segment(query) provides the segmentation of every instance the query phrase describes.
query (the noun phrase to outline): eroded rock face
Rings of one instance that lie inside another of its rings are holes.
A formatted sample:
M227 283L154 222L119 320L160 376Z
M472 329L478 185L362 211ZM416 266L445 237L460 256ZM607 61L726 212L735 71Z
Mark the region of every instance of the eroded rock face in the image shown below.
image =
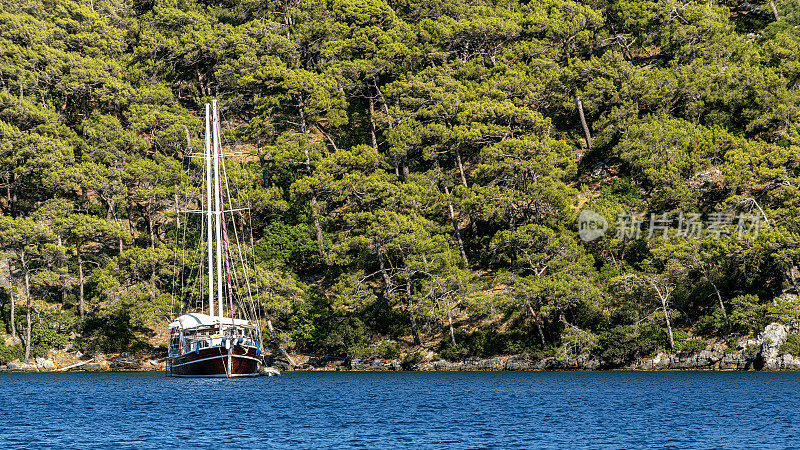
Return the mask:
M757 358L757 369L765 369L769 370L782 368L783 358L779 358L780 348L786 341L788 334L788 330L783 324L777 323L771 323L765 329L761 337L761 350Z
M116 370L136 370L142 368L138 361L134 358L128 357L122 357L124 358L119 358L110 362L110 368Z
M350 369L357 371L379 371L392 370L391 365L385 362L381 361L364 360L358 359L354 359L350 361Z
M15 362L9 362L6 367L10 370L36 370L36 365L31 363L27 363L14 361Z
M87 371L102 371L105 369L104 368L101 364L97 363L87 363L80 367L84 370Z

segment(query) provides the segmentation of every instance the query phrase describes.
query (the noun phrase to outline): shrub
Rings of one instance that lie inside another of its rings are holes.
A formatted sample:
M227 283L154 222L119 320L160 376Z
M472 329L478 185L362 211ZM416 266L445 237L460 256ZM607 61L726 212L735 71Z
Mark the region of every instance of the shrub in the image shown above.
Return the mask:
M740 295L731 300L730 304L732 308L729 319L734 331L758 332L763 329L767 322L766 313L767 315L767 307L761 304L758 297L754 295Z
M598 338L598 345L595 349L595 353L607 363L613 366L623 365L636 359L653 354L661 347L667 345L667 334L665 330L654 324L644 324L639 327L638 332L634 326L628 325L618 326L600 334Z
M256 258L263 262L272 262L279 266L289 264L305 267L315 264L319 262L317 243L313 238L313 230L309 225L303 224L292 226L276 221L269 224L264 230L264 235L256 245L254 250Z
M24 350L21 345L7 346L0 342L0 364L6 364L11 361L24 358Z
M456 346L453 347L449 334L444 335L438 347L437 351L440 357L452 361L474 356L487 357L503 354L519 354L536 347L531 334L520 331L502 332L477 330L469 333L462 331L455 331Z
M796 334L788 335L785 343L779 348L782 353L788 353L794 356L800 356L800 335Z
M678 345L676 343L676 350L680 350L687 351L692 353L701 351L707 348L708 344L705 340L697 338L693 339L688 339Z
M403 358L403 364L405 365L409 365L418 363L424 360L424 356L421 352L417 351L412 353L406 354Z
M63 349L68 344L68 338L66 335L59 333L52 328L44 326L38 326L32 329L32 342L37 346L42 346L48 348L54 348Z
M400 354L400 350L398 345L396 343L387 341L382 341L376 346L372 347L374 357L388 359L394 359L399 358Z
M400 355L400 351L399 347L396 343L388 341L382 341L375 345L367 347L353 347L347 352L354 357L359 358L370 358L393 359L397 359Z
M696 334L708 336L717 334L724 330L728 327L728 323L727 318L723 313L722 309L718 308L711 313L700 317L696 322L694 326L694 330Z
M689 338L689 334L687 332L680 330L673 330L673 340L675 344L676 349L685 341Z

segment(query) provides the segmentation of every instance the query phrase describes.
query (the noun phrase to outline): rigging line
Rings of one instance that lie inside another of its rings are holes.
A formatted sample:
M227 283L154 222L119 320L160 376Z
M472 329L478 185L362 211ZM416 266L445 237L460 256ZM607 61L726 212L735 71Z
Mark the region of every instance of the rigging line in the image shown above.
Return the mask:
M184 308L183 293L185 292L186 284L185 276L186 266L186 249L188 222L188 215L184 213L183 243L177 242L175 243L181 247L180 285L180 289L179 293L180 297L180 312L183 313ZM186 177L185 179L188 186L189 180L189 169L188 166L185 172Z
M244 257L239 239L235 219L233 223L239 258L243 268L243 272L248 293L248 305L253 318L256 322L259 332L259 340L261 337L261 328L259 315L253 298L253 289L250 280L250 275L249 273L251 266L255 277L256 266L254 252L252 251L253 243L252 208L252 200L251 193L244 189L242 189L245 193L247 200L247 206L241 210L248 210L247 220L249 227L245 227L245 223L244 214L239 214L242 221L242 228L248 228L250 236L250 250L249 254L252 260L252 264L247 264L251 261ZM246 172L244 163L242 163L242 170ZM226 184L226 189L230 190Z
M257 271L256 267L255 255L253 247L253 232L252 217L252 213L247 216L249 226L250 240L251 247L250 256L252 260L253 275L255 276ZM251 305L253 309L254 315L257 318L258 316L256 309L255 304L252 299L252 294L250 291L250 285L248 281L248 290L250 293L250 297ZM250 194L251 193L247 193L247 200L248 210L252 212L252 198ZM261 339L261 333L260 322L256 319L257 323L259 327L259 336Z
M180 289L177 294L180 300L180 312L182 313L184 309L184 305L183 294L185 291L186 286L185 282L186 274L186 239L187 241L186 231L188 228L188 216L183 213L184 224L183 228L182 239L176 238L175 245L180 247L181 251L180 266L179 272L180 274ZM179 225L181 216L181 211L177 211L177 205L176 203L177 221ZM187 168L185 172L186 178L185 180L188 184L189 176L189 169ZM176 235L180 231L178 226L176 228ZM186 198L184 202L186 204Z
M171 288L170 303L170 321L174 312L174 303L177 272L173 271L172 284ZM179 241L178 234L178 228L176 225L175 232L175 241L176 247L174 247L173 254L174 259L177 260L177 252L178 250L177 245ZM175 211L178 207L177 196L176 194L175 201ZM178 223L180 220L178 218Z
M225 188L228 198L229 205L231 208L228 212L238 211L242 210L241 208L233 209L232 197L230 192L230 188L228 182L227 170L224 158L220 158L221 165L220 169L224 176L221 177L225 184ZM225 222L222 223L225 230L225 246L226 263L228 267L229 286L231 273L229 268L230 262L230 245L228 240L227 228ZM244 301L241 295L237 290L236 300L239 307L240 315L243 311L247 315L247 309ZM247 266L242 261L242 268L248 289L248 294L250 301L250 306L252 310L252 296L250 292L249 280L247 277ZM241 248L239 244L238 232L237 228L235 215L232 215L231 218L233 226L235 238L240 255L241 253ZM242 287L237 273L233 270L233 278L238 288ZM229 295L232 310L233 302L233 296ZM222 120L221 118L217 124L221 127ZM257 325L260 326L260 324L257 320ZM221 111L218 113L221 115Z
M259 338L259 343L261 340L261 328L260 321L256 312L255 304L253 300L252 291L248 273L249 269L242 254L241 247L238 236L235 215L232 218L233 227L239 255L243 270L243 274L248 293L248 304L253 318L256 322ZM230 203L231 201L230 191L226 175L225 179L225 185L229 200ZM252 243L252 217L250 213L247 218L250 225L251 245ZM252 205L250 196L248 192L248 212ZM227 175L224 158L222 159L222 169ZM254 253L251 251L250 253L253 259L253 268L255 268L255 260ZM244 163L242 168L244 171ZM237 283L239 282L237 276Z
M225 190L227 194L229 204L232 204L232 198L230 192L229 185L227 179L227 172L224 159L221 162L221 169L224 175L222 178L225 183ZM231 219L233 224L235 237L238 243L238 235L236 229L236 225L235 216L232 215ZM239 311L241 313L243 309L244 303L241 299L241 295L238 295L237 303L240 308ZM235 271L233 273L233 280L237 283L237 287L241 287L241 284ZM229 248L226 248L226 257L229 258ZM247 270L246 269L243 264L243 270ZM227 239L227 233L226 236Z
M225 264L229 303L231 311L231 318L233 323L233 298L230 269L229 256L229 247L225 214L224 199L221 199L220 204L220 215L219 219L222 227L222 232L224 252L224 262ZM218 136L221 134L219 129L221 120L218 120L216 125ZM221 186L220 179L222 176L218 169L217 182ZM224 165L224 158L219 158L220 162ZM217 141L217 145L221 148L221 143Z
M200 271L197 277L194 277L194 265L191 266L189 270L189 279L193 280L192 289L189 289L190 292L199 291L199 299L192 294L191 299L196 311L199 303L200 307L202 311L202 303L204 298L204 292L203 290L204 286L201 279L201 273L202 275L204 253L200 250ZM203 220L200 220L201 226L201 232L197 244L202 250L203 239L205 231L205 224ZM199 282L199 288L195 287Z
M182 269L181 271L183 280L182 284L181 299L181 313L183 313L185 309L191 306L191 304L183 300L185 293L189 288L191 281L188 280L194 280L193 273L194 265L189 265L189 270L188 279L186 274L187 258L187 254L191 255L188 249L188 242L190 238L187 234L189 226L188 221L188 214L185 220L184 235L184 239ZM197 304L194 296L192 296L193 303Z
M184 260L182 263L182 271L184 278L193 281L184 283L180 298L183 298L188 291L190 298L186 303L186 307L193 311L198 311L198 301L201 309L203 300L202 293L202 285L198 288L196 283L201 283L200 275L195 276L195 270L197 269L196 260L193 256L195 249L193 248L190 249L188 242L190 238L187 234L189 229L189 217L193 217L185 213L184 243L183 241ZM201 232L196 241L193 240L196 246L202 246L205 229L205 223L201 220ZM201 295L200 300L193 294L200 289ZM200 259L201 270L203 262L201 258L205 255L201 252ZM186 271L187 260L189 261L188 274L186 276ZM182 300L182 313L184 304ZM185 255L190 255L187 259ZM202 203L202 196L200 200Z
M243 271L243 275L248 292L249 305L254 319L260 327L260 323L256 320L256 316L254 308L252 304L252 293L249 281L248 272L249 268L244 260L238 235L238 229L236 224L235 215L232 220L234 235L235 239L240 261L242 263ZM231 195L229 186L226 175L225 180L225 187L230 203ZM223 160L222 169L227 175L225 164Z
M211 230L207 229L205 217L201 217L200 221L201 227L201 231L198 242L200 261L199 271L196 280L199 285L199 291L200 295L199 300L195 299L195 307L199 302L200 306L200 310L203 311L204 309L202 305L206 300L208 295L205 291L206 284L203 280L203 274L207 273L205 264L211 264L211 261L206 261L207 257L206 252L204 251L204 245L210 237ZM200 207L203 208L203 204L207 209L211 206L206 204L206 195L200 195ZM205 177L202 177L203 181L201 185L205 186ZM210 312L211 305L208 305L208 311Z

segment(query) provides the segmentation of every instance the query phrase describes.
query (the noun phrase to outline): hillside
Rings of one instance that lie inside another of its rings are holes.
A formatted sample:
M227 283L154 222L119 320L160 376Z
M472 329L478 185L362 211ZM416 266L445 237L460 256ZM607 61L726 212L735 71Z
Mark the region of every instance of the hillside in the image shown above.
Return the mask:
M270 343L292 351L361 358L435 353L449 360L519 354L563 358L592 357L618 366L665 351L700 351L713 342L731 348L775 321L798 333L800 295L800 3L795 2L570 1L326 0L322 1L182 0L0 0L0 240L3 256L0 303L0 361L45 355L51 348L87 353L153 351L165 343L164 327L173 316L202 308L200 217L179 211L201 208L202 163L190 155L203 152L203 105L214 97L220 102L232 202L247 209L251 233L242 236L258 313L275 327ZM800 337L791 333L785 351L800 354Z

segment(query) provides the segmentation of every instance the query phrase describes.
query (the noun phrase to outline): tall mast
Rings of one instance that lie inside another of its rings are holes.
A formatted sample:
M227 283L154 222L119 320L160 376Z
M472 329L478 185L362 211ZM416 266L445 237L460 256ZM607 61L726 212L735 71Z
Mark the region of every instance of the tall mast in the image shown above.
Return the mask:
M218 308L217 310L220 321L223 316L223 296L222 273L222 250L221 246L222 242L221 231L221 203L220 180L220 169L219 164L220 152L219 119L216 99L212 100L213 110L213 122L212 127L213 133L214 183L214 214L216 218L215 225L216 255L216 271L217 293Z
M213 264L213 251L212 247L213 243L212 232L213 221L212 216L212 156L211 139L212 141L210 121L210 106L207 102L205 105L205 136L206 188L207 231L208 273L208 295L209 315L213 317L215 309L214 306L214 298L213 289L214 285Z

